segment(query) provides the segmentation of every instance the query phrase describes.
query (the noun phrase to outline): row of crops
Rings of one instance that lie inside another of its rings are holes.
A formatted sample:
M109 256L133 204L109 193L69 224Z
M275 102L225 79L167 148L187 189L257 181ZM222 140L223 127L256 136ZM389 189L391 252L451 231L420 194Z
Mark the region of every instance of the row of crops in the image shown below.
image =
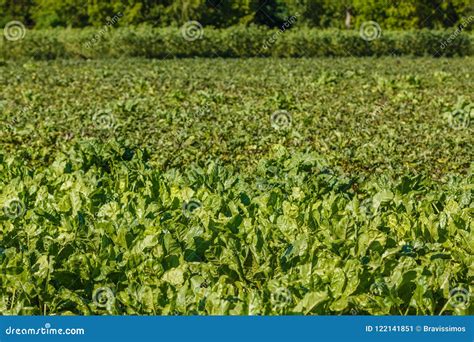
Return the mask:
M472 57L449 59L416 59L391 57L376 59L224 59L162 60L128 59L107 60L5 61L0 67L0 149L0 312L7 314L337 314L473 314L474 246L473 224L474 166Z
M322 30L303 28L291 31L285 27L291 27L291 19L281 30L272 30L254 26L239 26L223 29L204 28L200 23L190 21L180 28L155 28L145 27L115 28L117 20L97 29L67 29L27 30L21 22L12 22L10 27L6 27L4 36L0 40L0 58L5 59L32 58L37 59L74 58L87 59L91 58L118 57L170 58L179 57L286 57L329 57L372 56L399 56L403 55L444 57L459 56L468 56L474 53L474 36L461 28L441 30L395 31L387 31L375 22L367 22L358 30ZM465 26L474 19L471 17L466 20Z

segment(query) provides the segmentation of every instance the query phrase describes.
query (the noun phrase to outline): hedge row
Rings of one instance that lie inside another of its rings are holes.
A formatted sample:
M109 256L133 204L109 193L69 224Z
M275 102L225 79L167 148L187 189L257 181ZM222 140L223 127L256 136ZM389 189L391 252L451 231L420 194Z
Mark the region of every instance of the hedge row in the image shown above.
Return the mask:
M474 37L466 33L452 30L440 31L423 30L417 31L383 31L379 37L370 41L363 39L358 31L301 29L284 31L273 31L257 27L234 27L226 29L213 29L209 28L192 30L186 33L178 28L117 28L105 27L101 29L59 29L27 31L22 39L12 41L5 38L0 39L0 58L7 59L27 58L44 59L67 58L143 57L150 58L199 57L269 57L368 56L399 55L426 56L460 56L473 55Z

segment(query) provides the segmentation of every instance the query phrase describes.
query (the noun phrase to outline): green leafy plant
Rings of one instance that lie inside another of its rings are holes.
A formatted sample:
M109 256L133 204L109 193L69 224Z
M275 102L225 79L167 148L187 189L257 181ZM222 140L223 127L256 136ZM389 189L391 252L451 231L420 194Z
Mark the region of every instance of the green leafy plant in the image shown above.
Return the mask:
M348 59L224 59L162 60L133 59L84 61L72 60L6 62L0 69L0 118L0 313L5 314L29 314L252 315L263 314L460 315L473 314L473 198L474 194L472 130L451 127L443 112L472 108L473 97L465 91L471 86L472 57L448 59L411 58Z

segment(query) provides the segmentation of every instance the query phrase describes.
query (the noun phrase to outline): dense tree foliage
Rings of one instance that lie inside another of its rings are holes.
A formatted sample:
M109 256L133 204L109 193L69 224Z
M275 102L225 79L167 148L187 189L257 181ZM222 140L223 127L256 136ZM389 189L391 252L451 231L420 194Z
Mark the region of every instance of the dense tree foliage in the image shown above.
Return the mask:
M178 26L189 20L196 20L205 25L220 27L226 27L237 24L258 24L273 27L282 25L286 18L293 15L298 17L298 25L323 28L332 27L354 27L364 21L373 20L388 29L431 28L453 27L474 14L472 0L263 0L106 0L0 0L0 25L12 20L22 21L28 26L41 28L63 26L79 27L90 26L102 26L108 19L120 12L124 15L118 24L122 26L144 24L155 26Z

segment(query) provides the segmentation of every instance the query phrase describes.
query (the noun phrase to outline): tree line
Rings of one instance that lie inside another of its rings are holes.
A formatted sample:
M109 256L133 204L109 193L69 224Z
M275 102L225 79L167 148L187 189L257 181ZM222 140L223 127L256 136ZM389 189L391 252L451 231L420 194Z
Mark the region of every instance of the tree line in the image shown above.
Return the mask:
M385 29L436 29L457 26L467 18L474 14L472 0L106 0L0 0L0 24L4 25L10 21L17 20L32 28L102 26L120 12L121 18L116 25L123 26L146 24L157 27L172 26L179 26L188 21L195 20L205 26L224 27L255 24L271 27L281 27L289 17L296 17L295 26L323 28L354 28L366 21L375 21Z

